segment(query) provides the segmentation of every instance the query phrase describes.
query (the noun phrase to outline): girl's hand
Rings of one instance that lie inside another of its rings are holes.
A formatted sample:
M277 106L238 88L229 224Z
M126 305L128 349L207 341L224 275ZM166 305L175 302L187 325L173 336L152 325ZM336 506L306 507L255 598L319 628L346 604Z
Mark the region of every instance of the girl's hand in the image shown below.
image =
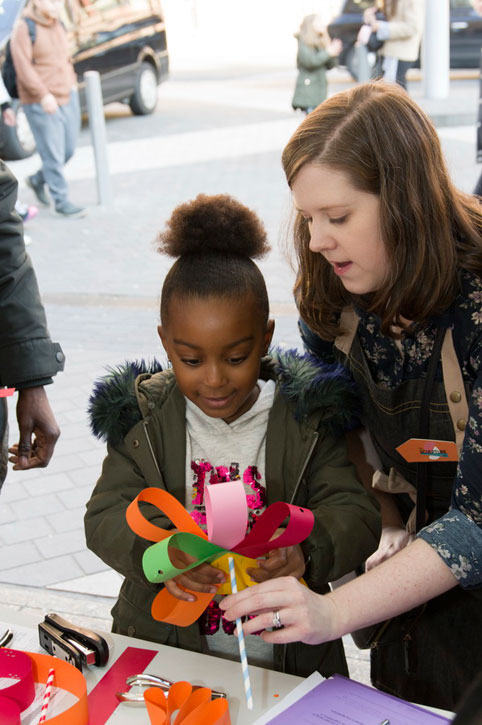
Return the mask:
M254 615L254 617L243 624L243 631L248 634L272 628L274 613L278 612L283 628L269 632L262 631L261 638L267 642L280 643L299 641L312 645L335 639L341 631L335 605L330 595L318 595L291 577L273 579L246 589L235 595L229 595L220 602L220 606L224 611L224 616L231 621L246 615Z
M339 39L333 39L329 44L327 47L327 52L328 52L330 56L334 57L338 56L341 52L343 47L343 42Z
M298 579L303 576L305 569L305 561L303 551L299 545L277 549L270 551L265 559L258 559L258 567L247 569L247 573L255 582L260 583L275 578L285 576L292 576Z
M208 564L201 564L185 573L165 582L165 586L171 595L179 599L186 601L195 601L196 599L191 593L184 591L184 587L199 592L216 593L220 585L226 581L226 577L223 572ZM184 568L197 559L183 551L170 547L169 550L169 555L171 562L175 567L180 569Z
M376 552L370 556L365 565L367 571L372 569L404 548L415 539L414 535L407 532L404 527L392 526L383 526L379 546Z

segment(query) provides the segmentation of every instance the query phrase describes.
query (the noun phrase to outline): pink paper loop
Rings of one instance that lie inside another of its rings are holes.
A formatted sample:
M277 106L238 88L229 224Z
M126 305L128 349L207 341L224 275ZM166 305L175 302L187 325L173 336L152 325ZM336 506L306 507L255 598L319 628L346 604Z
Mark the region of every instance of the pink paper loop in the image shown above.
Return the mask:
M248 522L248 512L244 484L240 480L205 486L205 505L208 537L209 541L228 550L244 539Z

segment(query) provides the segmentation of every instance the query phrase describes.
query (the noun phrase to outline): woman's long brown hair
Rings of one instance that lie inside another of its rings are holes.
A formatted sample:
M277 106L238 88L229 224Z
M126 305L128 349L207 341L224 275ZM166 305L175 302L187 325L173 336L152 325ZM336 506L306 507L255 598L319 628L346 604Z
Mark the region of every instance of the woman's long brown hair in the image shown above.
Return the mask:
M388 275L381 289L363 297L354 296L347 291L321 254L311 252L309 248L310 235L306 221L297 213L293 229L298 268L294 291L300 314L307 324L324 339L331 340L340 332L337 322L340 311L347 305L355 303L381 317L381 330L388 335L393 335L392 325L403 327L403 318L423 324L429 317L448 309L458 292L458 269L465 269L482 276L482 210L477 198L456 189L449 178L437 133L430 120L404 90L396 85L377 81L356 86L325 101L302 122L284 149L282 163L290 187L304 164L325 165L346 173L351 183L358 189L378 196L380 201L380 226L390 265Z

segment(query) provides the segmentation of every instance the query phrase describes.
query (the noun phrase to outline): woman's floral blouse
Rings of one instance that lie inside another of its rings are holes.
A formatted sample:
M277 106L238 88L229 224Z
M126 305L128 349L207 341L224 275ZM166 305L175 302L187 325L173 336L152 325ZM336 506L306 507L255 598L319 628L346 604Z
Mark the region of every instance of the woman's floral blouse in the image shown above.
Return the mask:
M360 318L358 335L375 382L382 387L394 388L406 380L425 376L434 341L437 326L451 326L454 345L464 379L472 393L469 399L469 417L453 489L451 509L443 516L419 532L418 536L431 545L443 559L463 588L482 587L482 279L467 272L461 272L461 291L451 309L414 334L405 334L401 341L402 353L394 340L381 334L378 317L356 310ZM300 320L300 330L305 346L310 352L330 361L334 360L333 344L322 340ZM442 379L440 366L438 379Z

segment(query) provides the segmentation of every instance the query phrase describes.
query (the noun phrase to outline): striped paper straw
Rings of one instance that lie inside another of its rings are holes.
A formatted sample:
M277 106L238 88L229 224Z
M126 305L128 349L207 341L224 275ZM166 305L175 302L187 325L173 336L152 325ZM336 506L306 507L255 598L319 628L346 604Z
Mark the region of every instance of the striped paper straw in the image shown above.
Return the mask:
M55 669L51 668L49 671L44 692L43 697L41 711L40 716L38 721L38 725L46 720L51 695L52 685L55 674Z
M250 680L248 666L244 635L241 619L237 617L236 624L240 655L247 706L249 710L253 710L253 700ZM237 586L234 563L233 557L228 557L229 565L231 587L233 595L237 593Z

